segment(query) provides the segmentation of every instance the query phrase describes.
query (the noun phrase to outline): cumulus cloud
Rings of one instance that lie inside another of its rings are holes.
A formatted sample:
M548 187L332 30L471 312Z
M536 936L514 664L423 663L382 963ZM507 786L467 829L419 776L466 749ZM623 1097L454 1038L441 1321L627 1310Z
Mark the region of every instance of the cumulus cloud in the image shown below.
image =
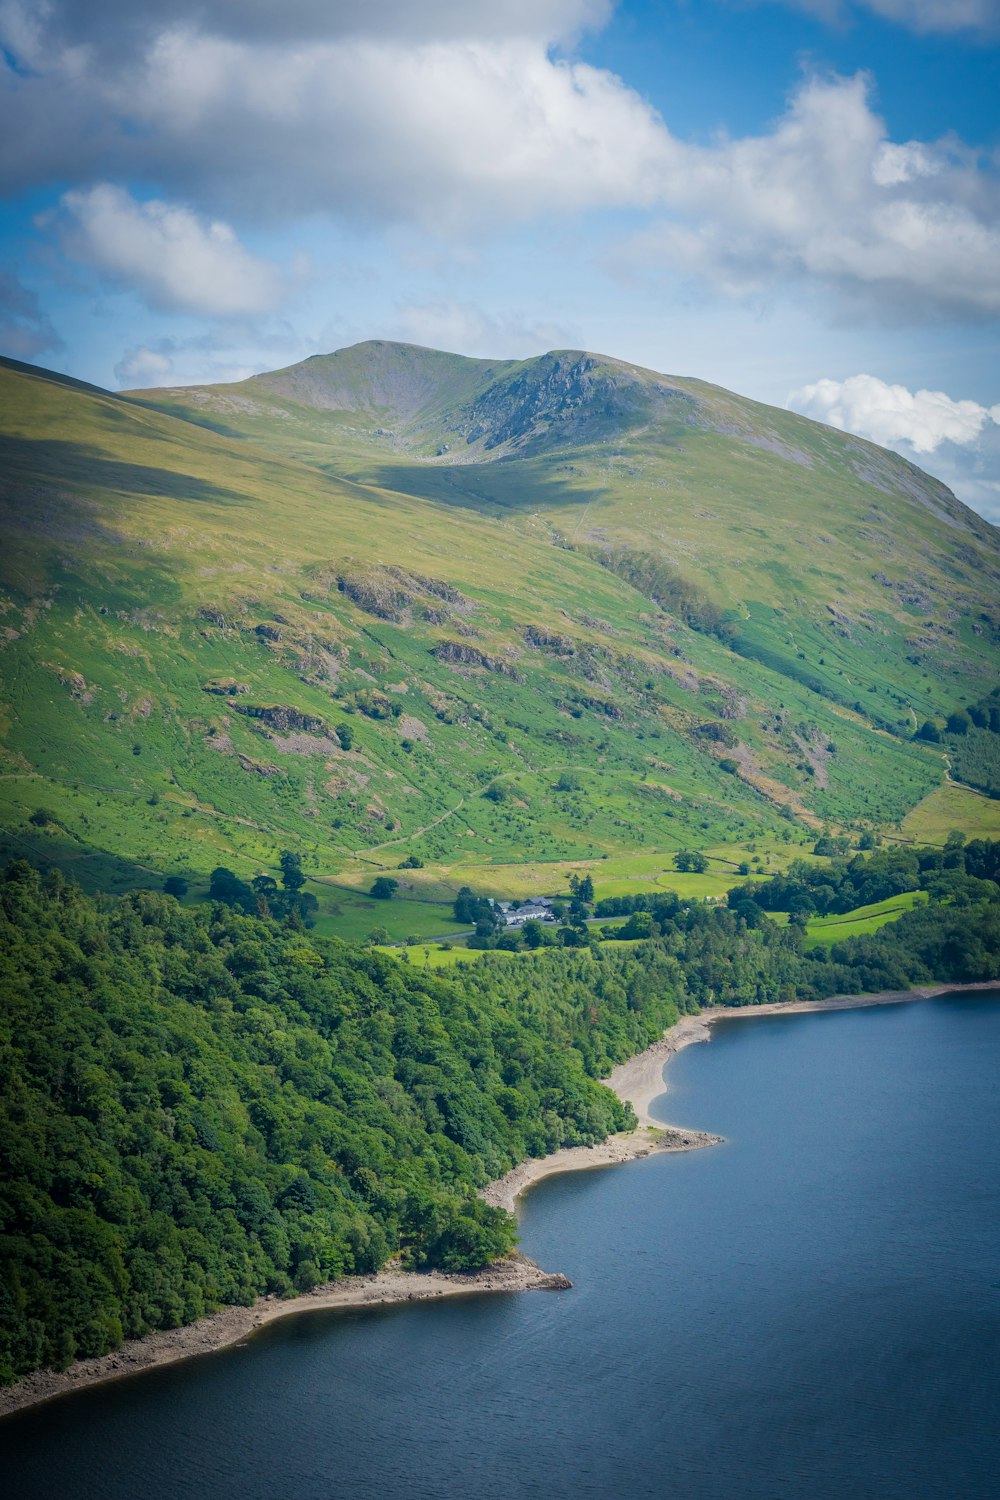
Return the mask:
M629 250L632 263L660 263L708 281L725 292L744 295L802 278L833 287L885 313L918 321L941 313L965 315L1000 312L1000 184L994 169L958 143L891 142L884 121L871 109L869 79L857 77L806 80L772 130L761 136L721 140L708 147L678 146L661 192L675 212L673 219L636 237Z
M987 423L1000 424L1000 405L989 408L970 400L955 400L943 392L921 389L914 392L899 384L889 384L869 374L858 374L840 382L825 378L790 393L787 403L792 409L845 431L854 432L887 447L904 442L919 454L933 453L944 441L962 445L976 441Z
M971 400L955 400L943 392L923 389L912 392L904 385L890 384L865 373L839 381L825 378L790 393L786 404L795 411L898 451L913 462L932 469L963 500L990 520L1000 520L1000 404L988 407Z
M155 200L139 203L125 190L108 183L83 191L70 191L63 196L61 225L64 248L71 257L90 266L115 283L138 290L152 306L166 310L202 313L225 317L263 312L275 306L282 296L282 279L276 267L249 254L226 223L201 219L186 206Z
M326 211L368 222L406 222L443 229L565 211L653 201L669 138L657 114L608 71L556 59L535 39L448 41L413 46L393 40L353 40L304 46L253 44L174 30L161 34L136 65L60 78L58 65L31 79L8 72L6 89L0 85L0 180L15 188L40 178L145 178L176 196L222 206L228 214L260 219Z
M894 141L872 106L867 78L810 78L771 128L758 135L694 145L678 139L650 105L612 73L558 56L550 42L569 27L600 23L610 9L605 0L500 0L494 5L432 0L425 6L289 0L286 6L230 0L159 0L133 12L145 28L128 54L101 53L112 17L126 18L125 0L98 7L74 0L19 11L0 0L9 54L34 60L17 68L0 53L0 186L75 182L72 200L92 193L95 179L145 181L161 194L240 223L323 213L360 224L412 224L447 236L546 215L625 208L651 211L656 225L631 243L626 259L696 278L723 292L745 297L799 280L833 289L852 307L909 321L1000 312L1000 183L996 162L957 142ZM260 306L275 277L230 242L234 295ZM143 204L124 214L132 241L144 234L164 262L166 231ZM223 260L214 227L190 216L179 237ZM183 276L152 277L162 303L180 304ZM113 275L113 246L95 257Z
M154 347L142 344L129 348L114 368L115 378L120 388L150 388L160 386L168 386L174 383L175 375L172 341L163 340Z

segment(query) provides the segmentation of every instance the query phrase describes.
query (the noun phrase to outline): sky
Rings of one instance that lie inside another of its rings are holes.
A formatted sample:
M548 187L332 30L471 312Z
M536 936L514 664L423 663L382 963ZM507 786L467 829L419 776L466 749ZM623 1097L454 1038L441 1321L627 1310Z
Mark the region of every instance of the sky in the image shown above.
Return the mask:
M394 338L481 357L526 358L552 348L587 348L674 375L691 375L873 438L944 479L969 506L1000 522L1000 0L98 0L0 0L0 352L115 389L238 379L369 338Z

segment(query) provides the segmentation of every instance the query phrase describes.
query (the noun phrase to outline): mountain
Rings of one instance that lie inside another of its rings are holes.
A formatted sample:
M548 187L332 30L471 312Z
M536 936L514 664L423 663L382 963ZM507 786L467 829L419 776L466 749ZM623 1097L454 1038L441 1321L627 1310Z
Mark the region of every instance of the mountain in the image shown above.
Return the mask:
M324 923L351 936L383 921L400 935L439 929L458 883L502 894L557 887L569 861L599 869L605 884L653 877L680 847L715 850L728 880L754 840L776 855L827 825L848 830L894 826L943 780L942 746L914 737L920 726L986 701L998 682L1000 534L928 475L878 446L716 388L576 350L519 362L473 360L407 345L373 341L232 385L113 394L9 361L0 364L3 700L0 706L0 815L8 851L64 864L94 888L122 888L177 873L199 890L217 864L248 877L291 848L317 878ZM365 902L358 890L411 855L422 867L398 875L404 901ZM971 726L979 757L995 753L988 718Z

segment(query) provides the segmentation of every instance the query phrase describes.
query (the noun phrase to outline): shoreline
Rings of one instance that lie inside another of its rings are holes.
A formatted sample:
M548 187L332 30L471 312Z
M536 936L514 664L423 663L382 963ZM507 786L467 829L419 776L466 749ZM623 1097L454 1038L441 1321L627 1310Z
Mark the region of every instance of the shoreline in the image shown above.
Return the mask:
M641 1121L638 1131L612 1135L594 1145L563 1148L543 1158L528 1158L481 1192L480 1197L490 1205L515 1213L518 1200L528 1189L549 1176L616 1165L645 1158L654 1153L696 1150L722 1143L724 1138L707 1132L683 1129L654 1122L644 1129ZM662 1083L657 1091L663 1093Z
M560 1273L548 1273L516 1250L511 1256L473 1273L407 1272L391 1266L369 1276L345 1278L295 1298L261 1297L251 1306L226 1306L191 1324L129 1340L113 1353L76 1362L65 1371L40 1370L0 1390L0 1419L28 1407L99 1385L239 1345L273 1322L314 1311L377 1308L450 1297L571 1288L572 1283Z
M617 1066L604 1081L624 1101L632 1103L641 1129L677 1132L677 1128L653 1119L649 1113L650 1103L668 1091L663 1071L671 1059L688 1046L710 1040L712 1027L719 1021L736 1021L764 1016L798 1015L918 1002L939 997L945 994L1000 991L1000 980L926 985L907 990L887 991L856 995L835 995L822 1000L775 1002L757 1006L736 1007L722 1006L707 1008L696 1015L683 1016L644 1052ZM698 1132L682 1132L694 1136Z
M572 1283L560 1273L548 1273L518 1252L475 1273L407 1272L391 1266L369 1276L345 1278L295 1298L261 1297L251 1307L227 1306L194 1323L129 1341L110 1354L76 1362L63 1372L42 1369L0 1390L0 1418L61 1396L236 1345L279 1319L315 1311L383 1307L446 1297L571 1288ZM1000 991L1000 980L963 984L943 984L864 995L836 995L820 1001L788 1001L748 1007L713 1007L680 1019L643 1052L617 1066L604 1081L622 1101L631 1103L638 1119L637 1131L613 1135L594 1145L564 1148L542 1158L528 1158L480 1192L484 1201L513 1213L522 1194L545 1178L567 1172L595 1169L646 1158L653 1153L701 1149L724 1142L721 1136L665 1124L650 1117L649 1105L667 1091L664 1073L668 1062L687 1046L710 1040L712 1027L720 1020L814 1013L920 1001L951 993Z

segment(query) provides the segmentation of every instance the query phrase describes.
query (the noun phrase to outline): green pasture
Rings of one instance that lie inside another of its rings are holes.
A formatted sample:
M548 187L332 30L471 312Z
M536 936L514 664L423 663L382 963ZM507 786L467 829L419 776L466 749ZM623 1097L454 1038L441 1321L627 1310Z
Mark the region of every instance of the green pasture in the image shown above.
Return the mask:
M883 926L896 920L906 912L927 901L927 892L915 891L901 894L886 901L857 908L845 914L811 918L805 928L805 941L809 943L830 946L844 939L876 932Z
M933 791L909 813L900 826L901 835L918 843L943 845L951 831L961 831L968 838L1000 838L1000 802L983 794L955 784L946 783Z

